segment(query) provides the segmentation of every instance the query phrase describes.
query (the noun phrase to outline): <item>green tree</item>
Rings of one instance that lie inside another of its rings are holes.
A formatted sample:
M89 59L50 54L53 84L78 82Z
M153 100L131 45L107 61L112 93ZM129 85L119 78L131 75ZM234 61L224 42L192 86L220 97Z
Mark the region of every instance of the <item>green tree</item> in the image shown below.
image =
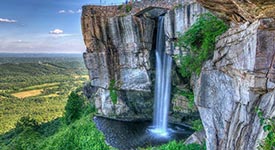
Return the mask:
M81 117L82 109L84 106L84 98L76 93L74 90L69 96L68 99L67 103L65 107L65 120L66 124L70 124L71 123L77 119L79 119Z
M38 127L38 122L34 119L29 116L23 116L25 117L21 117L19 121L17 122L15 126L16 126L16 132L18 133L23 131L27 129L31 129L36 130L39 126Z

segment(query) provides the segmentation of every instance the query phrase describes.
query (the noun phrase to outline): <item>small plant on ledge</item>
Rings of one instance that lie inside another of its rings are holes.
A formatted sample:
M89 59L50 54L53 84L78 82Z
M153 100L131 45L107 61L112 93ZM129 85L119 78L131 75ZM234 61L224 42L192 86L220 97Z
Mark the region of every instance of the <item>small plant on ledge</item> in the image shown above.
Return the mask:
M268 134L267 135L260 144L258 148L261 150L274 150L275 148L275 118L264 118L263 113L260 109L256 109L256 111L260 120L260 123L263 127L264 132Z
M117 104L117 98L118 100L117 92L117 88L115 86L115 80L111 80L110 83L109 87L110 93L110 97L112 101L113 104Z
M197 20L189 29L189 30L179 37L177 44L177 46L182 47L189 50L186 56L180 56L181 61L181 65L180 72L184 78L185 77L190 78L193 72L194 73L199 74L201 70L201 68L204 62L212 57L215 49L215 45L216 37L220 36L222 34L226 31L227 31L228 27L223 21L219 19L215 16L209 13L207 13L199 16Z
M127 4L125 7L125 10L128 14L132 9L132 4Z

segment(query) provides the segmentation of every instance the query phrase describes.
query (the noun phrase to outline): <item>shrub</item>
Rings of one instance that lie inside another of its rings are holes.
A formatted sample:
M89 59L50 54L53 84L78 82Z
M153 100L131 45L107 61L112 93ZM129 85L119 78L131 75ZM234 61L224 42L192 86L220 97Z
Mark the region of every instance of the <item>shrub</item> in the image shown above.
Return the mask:
M116 89L117 90L115 86L115 80L112 80L111 79L109 88L110 92L110 97L112 101L113 104L116 104L117 102L117 98L118 98L117 93Z
M264 150L271 150L275 149L275 118L264 118L263 116L263 112L259 109L257 109L257 113L259 118L260 118L260 123L263 127L264 132L268 133L267 134L267 135L261 143L260 142L259 149Z
M117 9L120 10L124 7L123 6L122 4L120 5L119 5Z
M132 5L131 4L127 4L125 7L126 12L129 13L132 9Z
M199 131L203 130L203 126L202 121L201 119L196 119L198 120L193 120L191 124L192 124L192 129L196 130L194 131Z
M181 95L187 98L188 100L188 108L192 110L195 108L194 95L195 94L191 91L183 91L182 90Z
M200 74L198 73L200 73L203 62L209 59L213 56L213 52L215 48L215 38L225 32L228 28L228 27L224 22L213 15L209 13L207 13L199 16L197 20L189 29L189 30L179 37L177 44L177 46L182 47L188 49L188 53L187 55L182 57L181 59L181 63L182 67L180 69L180 73L181 73L183 77L187 77L190 78L192 73Z
M76 92L72 91L68 98L68 99L67 103L65 107L65 120L66 124L70 124L71 123L77 119L79 119L81 115L83 107L84 107L84 98L76 93Z
M17 122L15 126L16 126L16 132L18 133L23 131L27 129L31 129L35 130L38 129L39 126L37 121L29 116L23 116L25 117L21 117L19 121Z
M59 132L50 137L46 139L39 145L39 149L50 150L107 150L111 148L107 145L106 145L104 141L105 139L103 135L100 131L98 131L95 125L91 119L91 115L86 115L88 116L83 116L78 120L67 126L64 126L61 130L60 128Z

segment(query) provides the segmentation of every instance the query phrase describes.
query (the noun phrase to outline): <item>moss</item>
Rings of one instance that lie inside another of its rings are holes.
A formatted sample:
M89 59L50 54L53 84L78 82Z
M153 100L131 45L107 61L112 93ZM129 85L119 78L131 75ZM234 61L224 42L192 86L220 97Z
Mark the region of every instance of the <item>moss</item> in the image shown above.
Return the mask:
M110 97L112 101L113 104L117 104L117 100L118 98L117 94L117 90L115 86L115 80L111 80L110 83L109 87L110 93Z
M203 126L202 121L201 119L196 119L198 120L194 120L191 122L192 128L193 129L196 131L200 131L203 130Z

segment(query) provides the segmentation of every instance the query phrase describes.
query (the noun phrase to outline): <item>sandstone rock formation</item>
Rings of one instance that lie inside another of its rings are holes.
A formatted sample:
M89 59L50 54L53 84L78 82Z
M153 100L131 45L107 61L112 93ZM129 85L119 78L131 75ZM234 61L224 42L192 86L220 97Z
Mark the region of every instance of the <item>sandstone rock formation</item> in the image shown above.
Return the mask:
M177 0L169 1L162 0L155 3L146 0L141 3L133 4L133 10L127 14L121 12L118 6L84 6L82 14L82 26L83 36L87 51L84 55L85 64L89 71L91 81L91 85L94 92L93 99L100 114L108 116L150 117L152 116L154 84L155 56L156 17L165 13L165 24L167 53L174 54L180 51L172 51L173 44L178 32L184 32L195 20L198 14L206 11L192 1ZM110 89L114 88L118 97L118 101L115 105L113 101L112 102ZM186 102L181 102L177 101L178 107L182 108L186 107ZM172 79L177 79L173 81L175 87L179 83L175 73L176 76ZM110 87L111 82L115 83L115 87Z
M220 15L222 18L236 22L253 22L260 18L274 18L275 16L275 1L273 0L196 0L200 3L206 8Z
M251 150L256 149L260 141L265 136L256 113L256 108L262 109L265 117L270 117L275 116L275 54L275 23L274 19L261 19L251 24L248 22L232 28L217 39L216 49L213 60L206 63L203 68L195 88L195 100L201 116L206 133L207 150Z
M145 105L145 108L132 108L130 110L146 114L146 107L150 107L150 105L146 106L146 102L143 102L142 99L152 97L151 88L151 75L152 65L150 61L151 49L152 49L155 24L154 20L148 18L131 16L131 15L120 17L121 16L113 17L100 17L95 15L91 15L86 9L83 14L83 33L88 52L84 54L84 59L87 67L90 73L91 85L98 88L98 89L95 95L96 106L102 114L106 115L127 113L131 104L140 102L140 105ZM117 89L118 101L117 105L112 103L110 96L110 92L109 90L111 81L116 83L113 88ZM138 102L134 102L137 100L130 100L139 96L142 95ZM136 91L135 94L130 91ZM141 106L134 106L137 107L143 107Z

